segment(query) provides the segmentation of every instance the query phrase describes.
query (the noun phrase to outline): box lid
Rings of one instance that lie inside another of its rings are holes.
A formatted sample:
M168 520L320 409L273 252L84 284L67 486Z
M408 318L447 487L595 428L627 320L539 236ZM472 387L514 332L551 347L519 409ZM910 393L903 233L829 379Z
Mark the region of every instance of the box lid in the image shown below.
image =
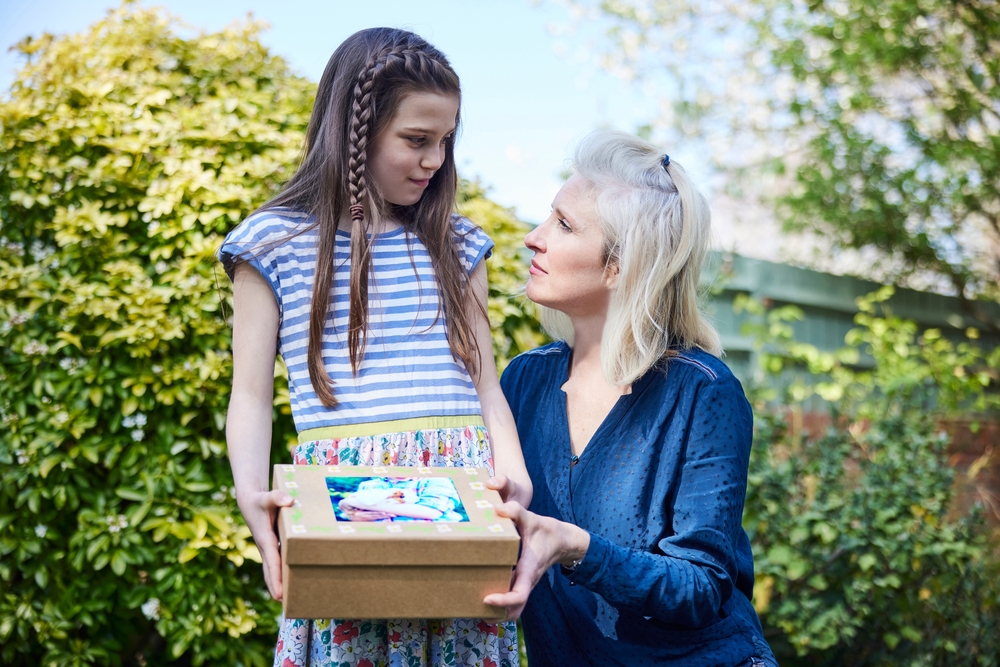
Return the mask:
M498 493L485 487L489 474L484 468L460 468L275 465L273 487L286 492L296 500L292 507L281 509L278 519L284 559L288 565L441 565L468 566L515 565L520 539L511 520L497 516L493 508L502 502Z

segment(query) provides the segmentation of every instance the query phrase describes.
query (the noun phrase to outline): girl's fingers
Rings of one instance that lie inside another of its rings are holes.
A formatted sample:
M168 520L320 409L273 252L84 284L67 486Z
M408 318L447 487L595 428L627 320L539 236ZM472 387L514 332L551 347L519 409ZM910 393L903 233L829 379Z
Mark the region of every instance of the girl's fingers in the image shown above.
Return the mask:
M288 494L282 491L276 489L269 492L263 492L257 496L258 506L262 509L269 510L278 507L286 507L291 506L294 501Z

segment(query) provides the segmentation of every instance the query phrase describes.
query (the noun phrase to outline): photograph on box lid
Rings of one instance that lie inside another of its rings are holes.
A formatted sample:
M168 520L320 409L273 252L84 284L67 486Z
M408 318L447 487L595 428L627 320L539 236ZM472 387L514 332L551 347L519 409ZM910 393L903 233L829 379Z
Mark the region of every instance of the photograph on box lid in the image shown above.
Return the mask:
M326 477L326 484L337 521L365 522L469 522L469 518L452 479L444 477Z

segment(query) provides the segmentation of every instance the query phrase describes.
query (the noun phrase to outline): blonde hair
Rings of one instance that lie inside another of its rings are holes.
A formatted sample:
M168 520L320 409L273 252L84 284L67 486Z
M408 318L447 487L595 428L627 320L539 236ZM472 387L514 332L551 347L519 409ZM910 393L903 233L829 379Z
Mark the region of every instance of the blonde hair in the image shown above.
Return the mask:
M615 385L631 384L662 359L684 349L698 347L716 356L723 354L719 337L698 306L698 281L710 240L710 209L706 197L697 190L682 167L673 160L664 168L664 154L647 141L623 132L599 130L588 135L578 146L573 159L575 172L592 186L596 213L604 238L604 262L607 270L617 272L617 281L613 290L603 336L601 353L604 376ZM542 307L542 324L551 335L573 344L573 330L569 317L558 311Z

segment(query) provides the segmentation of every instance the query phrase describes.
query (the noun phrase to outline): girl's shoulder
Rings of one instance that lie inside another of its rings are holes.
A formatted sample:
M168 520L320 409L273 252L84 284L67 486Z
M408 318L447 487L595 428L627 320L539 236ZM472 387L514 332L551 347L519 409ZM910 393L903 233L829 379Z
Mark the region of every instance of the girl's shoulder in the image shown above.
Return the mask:
M267 275L266 266L273 263L270 261L290 252L294 253L302 249L297 246L309 245L309 228L312 218L310 214L287 208L270 208L256 211L245 219L226 236L218 251L218 258L223 265L229 277L233 278L235 267L240 261L246 261L258 268L272 283L276 277Z
M260 209L248 216L227 235L225 243L267 242L294 234L310 224L312 217L309 213L283 207Z
M454 213L451 219L452 227L455 234L455 242L459 251L459 255L467 273L471 274L480 261L490 258L495 244L485 231L468 218Z

